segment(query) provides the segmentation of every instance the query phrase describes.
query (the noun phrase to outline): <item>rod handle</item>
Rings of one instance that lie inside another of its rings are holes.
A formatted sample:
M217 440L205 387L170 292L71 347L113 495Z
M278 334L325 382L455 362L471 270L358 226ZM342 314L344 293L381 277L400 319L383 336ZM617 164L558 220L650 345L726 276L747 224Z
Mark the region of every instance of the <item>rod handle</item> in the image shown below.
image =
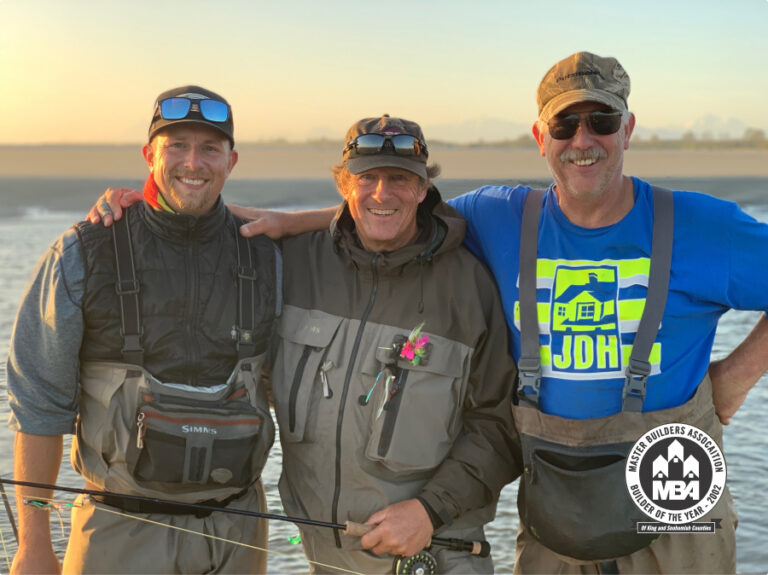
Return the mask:
M354 536L361 537L370 531L376 526L349 521L345 521L346 528L343 533L346 535L350 535Z

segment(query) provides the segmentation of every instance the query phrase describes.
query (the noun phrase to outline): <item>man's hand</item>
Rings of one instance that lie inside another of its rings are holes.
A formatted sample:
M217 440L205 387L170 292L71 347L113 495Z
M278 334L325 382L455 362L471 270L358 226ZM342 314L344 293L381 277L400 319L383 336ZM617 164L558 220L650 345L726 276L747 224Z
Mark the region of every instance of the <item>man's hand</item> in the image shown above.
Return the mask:
M414 555L429 546L433 531L432 523L423 505L416 499L410 499L390 505L374 514L365 522L369 525L377 526L361 538L361 544L375 553L408 556Z
M227 204L227 206L234 215L247 222L249 222L240 227L240 233L245 237L250 237L258 235L265 235L273 239L278 239L288 234L286 231L289 215L285 212Z
M728 425L731 418L744 402L749 391L768 369L768 317L763 313L751 332L742 343L725 358L711 363L709 369L709 374L712 381L713 393L713 401L716 412L723 425Z
M91 209L85 218L91 223L95 224L101 221L105 227L111 226L113 222L119 220L122 216L122 209L144 199L141 191L125 188L108 188Z
M11 566L10 575L18 575L37 574L46 575L53 574L57 575L61 574L61 565L57 557L50 546L46 548L42 546L32 548L28 548L29 546L24 545L19 547L16 553Z

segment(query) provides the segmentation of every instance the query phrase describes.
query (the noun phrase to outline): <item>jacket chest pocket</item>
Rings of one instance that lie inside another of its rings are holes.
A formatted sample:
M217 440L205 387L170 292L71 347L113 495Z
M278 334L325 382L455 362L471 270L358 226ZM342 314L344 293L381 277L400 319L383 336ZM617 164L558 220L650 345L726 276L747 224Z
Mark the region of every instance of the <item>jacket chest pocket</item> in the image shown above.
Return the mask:
M362 370L364 382L374 389L365 408L369 410L370 434L365 453L370 460L379 462L393 471L406 472L430 470L438 466L447 455L461 429L461 411L466 385L465 373L468 368L469 349L457 343L431 336L432 347L428 363L414 366L407 360L399 359L393 364L383 364L380 357L375 361L366 361Z
M304 439L312 395L320 393L326 397L331 397L334 392L329 383L326 372L336 367L335 362L329 355L329 348L343 318L319 312L286 307L277 330L281 340L271 379L276 414L282 441L298 442ZM315 385L321 386L320 390L314 389Z

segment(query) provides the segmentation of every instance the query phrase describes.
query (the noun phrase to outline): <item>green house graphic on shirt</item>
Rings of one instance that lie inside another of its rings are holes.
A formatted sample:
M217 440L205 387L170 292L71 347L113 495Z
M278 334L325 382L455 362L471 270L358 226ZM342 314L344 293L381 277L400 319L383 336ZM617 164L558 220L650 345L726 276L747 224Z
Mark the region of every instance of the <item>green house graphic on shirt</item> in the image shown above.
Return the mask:
M618 286L618 268L612 265L597 266L593 265L569 266L558 265L555 269L550 305L550 333L551 367L553 371L576 372L592 372L620 370L621 362L619 323L617 311Z
M593 332L597 330L615 330L617 321L616 308L617 284L615 270L582 269L578 270L560 268L556 276L555 289L556 294L553 305L552 324L552 332Z
M604 377L624 378L624 370L630 356L635 333L644 309L650 263L650 258L643 257L634 259L574 260L537 258L537 306L542 374L562 380L583 381ZM661 344L655 341L649 359L653 373L658 373L661 359ZM515 304L515 326L519 328L519 302Z

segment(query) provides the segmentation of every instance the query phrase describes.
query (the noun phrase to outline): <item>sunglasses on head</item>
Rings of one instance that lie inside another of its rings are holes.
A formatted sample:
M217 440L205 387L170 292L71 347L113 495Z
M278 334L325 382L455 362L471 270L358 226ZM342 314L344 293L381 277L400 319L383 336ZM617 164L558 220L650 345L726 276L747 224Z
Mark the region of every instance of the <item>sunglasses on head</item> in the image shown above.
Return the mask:
M213 122L226 122L229 115L228 107L226 103L221 101L210 99L192 99L185 97L175 97L165 99L159 102L160 113L162 118L168 120L177 120L187 118L191 111L199 112L202 117L207 120Z
M373 134L366 134L357 137L344 148L344 153L353 149L360 155L368 155L380 153L385 148L391 148L396 155L417 156L425 152L427 147L424 142L413 136L402 134L393 135Z
M562 117L558 116L552 119L547 123L551 137L558 140L566 140L572 138L575 134L581 121L585 120L593 132L599 135L607 135L614 134L619 130L622 120L622 111L616 111L606 112L602 111L593 111L593 112L581 114L570 114Z

